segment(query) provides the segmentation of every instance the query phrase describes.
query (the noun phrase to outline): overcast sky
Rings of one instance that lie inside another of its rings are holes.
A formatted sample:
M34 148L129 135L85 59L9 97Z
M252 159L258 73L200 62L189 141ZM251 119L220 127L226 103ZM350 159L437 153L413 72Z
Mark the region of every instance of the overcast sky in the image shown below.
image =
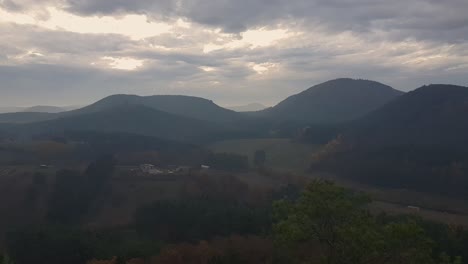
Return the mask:
M233 105L256 102L272 105L290 95L327 80L342 77L372 79L406 91L431 83L449 83L468 86L468 0L212 0L0 0L0 106L27 106L40 104L63 105L86 104L111 94L124 93L145 95L162 94L184 94L209 98L222 105Z

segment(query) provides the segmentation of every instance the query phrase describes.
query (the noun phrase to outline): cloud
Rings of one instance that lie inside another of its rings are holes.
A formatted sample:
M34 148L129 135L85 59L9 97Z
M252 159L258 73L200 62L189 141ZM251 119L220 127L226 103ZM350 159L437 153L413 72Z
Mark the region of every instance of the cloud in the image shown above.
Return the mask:
M371 32L387 32L393 37L438 40L449 42L466 41L468 30L466 15L468 7L468 2L464 0L449 0L445 1L427 0L396 0L392 1L382 0L292 0L288 1L276 0L139 0L131 1L117 0L0 0L0 7L12 11L35 10L37 14L47 14L47 7L53 6L81 16L107 16L144 15L156 21L173 21L181 18L214 28L219 28L228 33L239 33L254 28L276 25L287 22L301 23L304 27L320 25L336 32L350 31Z
M468 23L465 12L468 8L468 2L464 0L394 0L289 0L168 0L160 1L138 0L0 0L0 90L2 94L0 104L44 104L59 101L61 105L86 103L114 93L157 94L184 94L206 97L221 103L233 105L256 101L271 105L288 96L320 82L339 77L366 78L384 82L402 90L410 90L427 83L451 83L467 85L468 53Z
M340 32L349 30L366 32L381 31L389 32L396 37L406 38L410 37L436 40L441 38L445 41L460 41L466 40L467 26L466 11L468 7L468 2L464 0L450 0L446 1L426 0L397 0L393 1L379 0L294 0L287 1L275 0L181 0L174 1L170 0L145 0L129 1L119 0L67 0L68 11L83 15L135 13L147 15L158 20L182 17L194 22L217 28L221 28L226 32L239 33L251 28L260 27L291 21L302 22L304 26L315 25L326 26L331 30Z

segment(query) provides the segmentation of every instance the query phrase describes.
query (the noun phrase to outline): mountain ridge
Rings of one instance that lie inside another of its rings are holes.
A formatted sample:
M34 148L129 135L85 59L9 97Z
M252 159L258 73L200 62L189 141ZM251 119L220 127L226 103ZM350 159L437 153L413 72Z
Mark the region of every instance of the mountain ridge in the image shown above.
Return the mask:
M400 97L366 116L357 122L350 135L354 137L358 143L364 143L368 145L399 144L448 145L455 147L468 145L468 123L463 116L468 112L468 87L454 85L440 84L432 84L423 86Z
M298 121L310 123L341 123L355 120L371 112L405 93L389 86L375 81L344 78L339 79L331 80L314 86L302 92L287 98L275 106L255 113L257 115L284 121L287 120Z
M210 100L198 97L178 95L162 95L144 96L121 94L116 94L103 98L95 103L80 109L68 112L64 115L93 112L113 107L117 105L141 105L169 113L201 120L213 122L224 123L234 120L239 120L243 118L243 116L233 111L220 107Z
M262 104L258 103L251 103L249 104L241 105L225 107L227 109L238 112L247 112L260 111L268 108L268 107Z
M122 105L99 111L59 117L59 118L39 122L24 124L20 124L14 127L27 134L54 133L59 133L65 131L86 131L109 132L130 133L183 141L189 141L198 137L203 137L205 133L220 133L224 131L222 127L210 122L192 119L187 117L180 116L150 108L142 105Z

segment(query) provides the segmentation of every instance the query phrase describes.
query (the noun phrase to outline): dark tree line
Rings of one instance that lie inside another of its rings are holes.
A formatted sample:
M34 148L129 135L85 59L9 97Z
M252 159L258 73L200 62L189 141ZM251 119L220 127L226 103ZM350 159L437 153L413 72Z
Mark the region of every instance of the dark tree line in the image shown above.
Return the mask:
M51 223L70 225L80 223L83 217L87 215L93 203L97 198L105 189L108 182L113 173L115 163L112 156L104 156L89 165L84 174L74 171L65 170L57 172L56 179L49 202L47 218Z
M32 228L9 233L7 239L8 254L16 264L46 263L51 264L75 263L80 264L94 259L113 260L108 262L91 262L96 263L122 263L133 258L138 258L140 262L131 262L157 264L190 263L268 263L393 264L460 264L467 260L468 232L463 229L425 221L415 217L402 216L372 215L367 208L370 201L369 196L339 187L330 182L314 181L300 192L298 186L289 185L270 194L272 200L281 198L268 205L253 205L231 198L216 199L216 196L185 197L178 200L156 202L143 207L136 212L134 225L123 230L89 231L67 225ZM87 173L101 171L90 165Z
M206 160L206 164L215 169L232 172L246 172L249 168L249 164L248 157L246 156L230 153L213 153L208 156Z
M467 152L444 148L439 148L428 146L405 145L403 146L398 146L378 148L355 148L342 152L338 152L323 159L318 162L314 162L310 169L315 170L321 170L333 172L341 176L369 184L390 188L405 188L420 191L464 198L468 197L466 191L468 187L468 157Z
M135 219L135 227L140 234L149 235L151 238L169 242L184 242L188 241L192 242L209 239L219 236L228 236L232 234L244 235L249 234L258 234L265 233L269 228L270 218L269 209L255 207L242 203L230 203L209 199L192 199L194 200L172 201L161 201L140 209L137 211Z

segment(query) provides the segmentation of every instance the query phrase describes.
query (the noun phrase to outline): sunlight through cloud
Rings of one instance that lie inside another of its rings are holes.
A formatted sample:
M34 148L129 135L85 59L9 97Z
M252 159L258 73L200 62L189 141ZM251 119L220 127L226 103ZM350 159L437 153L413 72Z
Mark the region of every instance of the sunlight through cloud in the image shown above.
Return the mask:
M0 8L0 22L8 22L20 24L34 25L48 29L55 30L61 30L79 33L98 34L117 34L124 35L136 40L147 38L169 32L173 26L165 23L150 22L145 15L135 15L131 14L120 17L104 16L99 16L83 17L75 15L53 7L47 9L50 15L47 20L42 20L36 19L33 13L20 14L9 12ZM179 20L178 24L188 28L191 24Z
M121 70L125 70L130 71L135 70L143 66L143 62L144 61L131 58L121 58L109 57L108 56L101 58L108 63L107 64L107 65L114 69Z

